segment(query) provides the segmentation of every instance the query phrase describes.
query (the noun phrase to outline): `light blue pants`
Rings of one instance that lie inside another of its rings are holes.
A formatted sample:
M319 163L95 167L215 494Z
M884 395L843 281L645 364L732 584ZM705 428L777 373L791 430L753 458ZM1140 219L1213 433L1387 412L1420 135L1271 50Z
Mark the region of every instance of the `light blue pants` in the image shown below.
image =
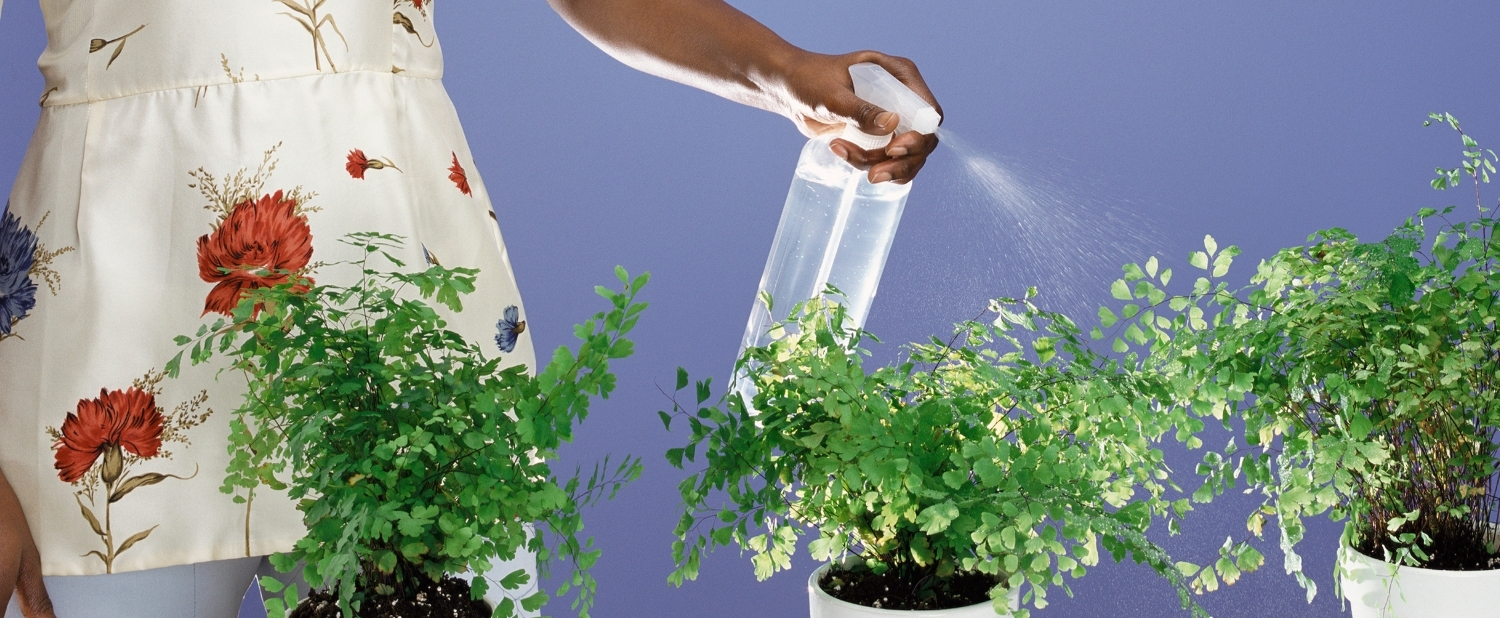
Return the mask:
M243 597L257 573L263 571L268 575L275 572L262 556L170 567L110 575L55 577L45 577L44 581L59 618L236 618ZM5 617L16 618L22 615L13 597Z
M114 575L46 577L44 581L59 618L236 618L244 596L257 575L278 579L285 583L296 582L302 595L306 595L307 587L298 574L279 574L264 556L152 569ZM492 588L486 599L496 605L507 593L499 589L498 580L516 569L525 569L532 579L520 591L508 593L518 599L535 592L537 585L534 555L522 555L514 561L497 565L488 574ZM5 618L22 618L14 596L5 614ZM537 613L522 613L531 617Z

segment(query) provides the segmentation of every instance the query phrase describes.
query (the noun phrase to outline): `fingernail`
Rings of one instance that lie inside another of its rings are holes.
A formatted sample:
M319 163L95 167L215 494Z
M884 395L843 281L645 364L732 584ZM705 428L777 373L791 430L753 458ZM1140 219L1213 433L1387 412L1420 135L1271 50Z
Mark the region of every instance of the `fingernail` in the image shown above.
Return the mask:
M887 172L880 172L875 175L872 180L873 183L877 183L889 181L892 179L892 175Z
M888 155L894 157L899 157L904 156L908 154L907 148L899 146L895 146L897 147L890 148L887 152Z
M846 160L848 159L849 155L848 151L841 145L837 144L833 144L831 147L832 152L839 157Z
M890 122L895 115L893 112L886 111L879 114L875 117L875 122L878 127L884 127Z

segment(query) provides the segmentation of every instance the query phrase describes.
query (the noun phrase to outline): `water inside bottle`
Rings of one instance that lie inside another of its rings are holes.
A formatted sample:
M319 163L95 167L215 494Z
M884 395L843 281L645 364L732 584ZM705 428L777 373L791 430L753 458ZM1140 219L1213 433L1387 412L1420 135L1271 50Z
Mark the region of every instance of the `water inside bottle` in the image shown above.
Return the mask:
M774 322L786 319L794 306L822 292L826 284L832 284L845 294L837 301L844 303L856 325L864 325L910 186L891 183L870 184L865 173L835 156L829 148L830 135L811 140L803 150L759 289L772 295L773 307L768 308L759 300L754 304L742 344L746 347L769 344L768 330Z
M865 181L862 174L859 183L827 281L845 294L844 303L854 324L863 327L867 318L881 278L884 266L902 214L909 186L882 183L873 185Z

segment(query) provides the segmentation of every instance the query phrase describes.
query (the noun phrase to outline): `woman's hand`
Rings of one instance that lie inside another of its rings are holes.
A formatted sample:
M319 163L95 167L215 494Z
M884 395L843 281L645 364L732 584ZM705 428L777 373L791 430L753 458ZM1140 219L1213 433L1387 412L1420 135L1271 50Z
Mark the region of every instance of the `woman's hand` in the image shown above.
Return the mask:
M51 603L42 580L40 557L19 502L4 476L0 471L0 618L4 618L5 608L13 591L19 594L18 604L25 618L55 618Z
M898 123L897 116L855 96L848 69L852 64L871 63L879 65L930 103L941 114L941 108L923 80L915 64L909 60L872 51L863 51L844 55L827 55L804 52L792 58L785 70L785 93L782 113L794 120L808 137L841 130L846 123L857 124L862 132L873 135L892 134ZM936 135L909 132L895 137L884 149L866 151L845 140L835 139L830 147L836 154L858 168L868 170L870 182L891 181L904 184L916 176L939 141Z
M862 61L878 64L941 110L912 61L871 51L839 55L816 54L792 46L768 28L721 0L548 0L561 16L598 47L631 67L788 117L808 136L840 130L845 123L857 123L865 133L883 135L895 130L898 118L855 96L847 68ZM919 172L938 143L937 137L911 133L898 136L883 150L865 151L844 140L833 140L834 153L869 173L871 181L908 182Z

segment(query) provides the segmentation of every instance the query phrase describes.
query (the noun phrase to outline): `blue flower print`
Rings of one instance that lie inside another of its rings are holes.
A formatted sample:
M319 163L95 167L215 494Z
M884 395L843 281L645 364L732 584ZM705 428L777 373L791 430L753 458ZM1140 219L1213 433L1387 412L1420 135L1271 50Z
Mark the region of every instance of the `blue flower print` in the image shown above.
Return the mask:
M526 321L519 319L519 308L513 305L506 308L503 313L503 318L497 324L498 333L495 337L495 342L502 352L508 353L513 351L520 335L526 330Z
M21 224L19 219L10 213L7 205L6 211L0 218L0 336L10 335L12 329L36 304L35 296L37 287L30 277L38 241L36 236Z

